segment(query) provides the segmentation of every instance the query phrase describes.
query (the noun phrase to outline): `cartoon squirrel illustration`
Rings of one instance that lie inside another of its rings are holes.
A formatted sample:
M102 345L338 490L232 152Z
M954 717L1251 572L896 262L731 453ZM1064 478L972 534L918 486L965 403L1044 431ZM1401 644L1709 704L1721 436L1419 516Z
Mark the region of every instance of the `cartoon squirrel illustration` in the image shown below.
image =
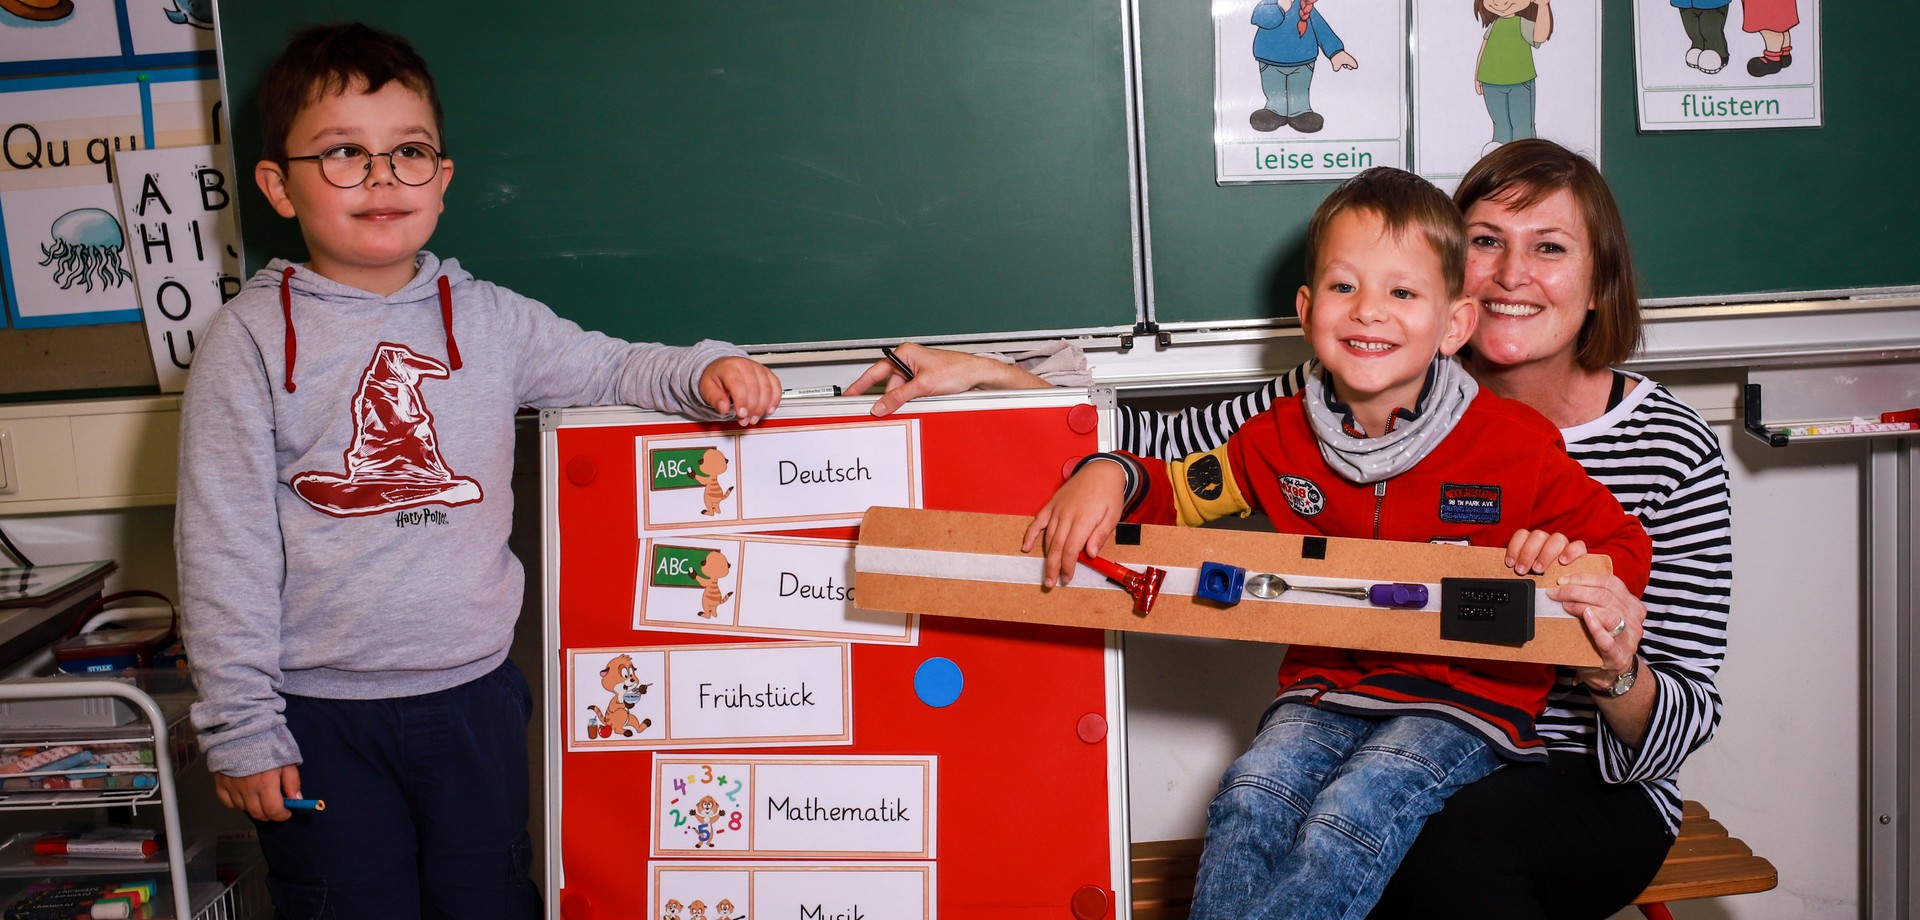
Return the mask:
M692 478L704 487L703 498L706 507L701 513L706 516L713 516L718 514L720 503L734 491L732 487L722 488L718 477L729 469L729 463L724 454L716 448L707 448L702 456L699 473L694 474Z
M711 795L702 797L694 806L691 815L695 821L696 847L705 846L711 848L715 846L713 838L717 832L714 828L722 814L722 808Z
M719 586L720 580L730 573L731 567L729 560L719 551L708 552L701 565L701 571L693 576L695 581L704 589L702 597L702 610L697 614L703 618L712 619L716 617L719 605L732 597L734 592L722 593Z
M607 738L616 730L628 738L651 727L651 719L637 719L632 712L632 708L652 685L638 683L637 670L630 656L623 654L610 659L607 667L600 671L602 687L612 694L604 713L598 706L588 706L594 720L598 722L598 737Z

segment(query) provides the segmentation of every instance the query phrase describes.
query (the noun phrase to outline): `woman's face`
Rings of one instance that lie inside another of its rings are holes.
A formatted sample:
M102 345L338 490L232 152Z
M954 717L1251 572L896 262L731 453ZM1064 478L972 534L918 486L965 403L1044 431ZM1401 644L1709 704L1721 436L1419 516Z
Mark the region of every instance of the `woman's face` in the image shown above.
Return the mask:
M1571 365L1576 339L1594 305L1592 294L1593 253L1584 215L1573 194L1562 188L1517 211L1496 198L1481 199L1466 210L1468 250L1464 291L1479 307L1479 322L1470 344L1478 359L1501 368L1537 362L1565 360Z

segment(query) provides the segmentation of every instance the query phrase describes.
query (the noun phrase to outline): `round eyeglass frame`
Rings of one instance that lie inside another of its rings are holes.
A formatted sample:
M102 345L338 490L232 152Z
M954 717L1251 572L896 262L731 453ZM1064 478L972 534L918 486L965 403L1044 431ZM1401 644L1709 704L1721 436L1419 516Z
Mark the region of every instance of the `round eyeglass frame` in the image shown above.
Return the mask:
M412 187L422 186L432 181L438 174L447 154L430 144L415 141L403 143L384 153L373 153L360 144L344 143L331 145L318 154L284 157L287 162L306 160L315 161L323 179L336 188L351 189L363 185L371 175L374 159L383 156L389 159L389 171L397 182ZM410 181L402 176L394 158L395 153L407 147L421 148L431 154L431 171L419 181ZM359 152L360 176L354 181L344 184L335 178L329 168L329 155L344 148Z

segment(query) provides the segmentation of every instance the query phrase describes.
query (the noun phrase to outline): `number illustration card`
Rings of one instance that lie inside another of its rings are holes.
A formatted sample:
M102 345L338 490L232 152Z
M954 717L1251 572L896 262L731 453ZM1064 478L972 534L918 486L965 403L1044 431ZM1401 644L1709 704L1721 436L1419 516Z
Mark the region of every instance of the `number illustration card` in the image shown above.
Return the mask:
M936 757L905 758L867 757L832 758L768 757L713 759L662 756L655 760L652 856L896 858L932 859L935 855Z
M707 433L636 438L640 504L639 534L692 530L715 532L762 528L769 524L853 524L874 503L919 507L918 429L912 420L855 424L759 429L732 434Z
M747 918L788 918L798 920L933 920L935 883L933 864L884 864L845 862L826 864L791 863L771 864L698 864L652 863L652 917L680 920L743 920Z
M854 606L853 545L850 541L692 535L642 541L634 614L634 629L786 637L826 638L869 643L915 644L917 616L861 610Z
M851 676L847 644L794 642L745 645L706 645L569 650L567 654L568 750L735 746L777 744L796 746L851 743Z

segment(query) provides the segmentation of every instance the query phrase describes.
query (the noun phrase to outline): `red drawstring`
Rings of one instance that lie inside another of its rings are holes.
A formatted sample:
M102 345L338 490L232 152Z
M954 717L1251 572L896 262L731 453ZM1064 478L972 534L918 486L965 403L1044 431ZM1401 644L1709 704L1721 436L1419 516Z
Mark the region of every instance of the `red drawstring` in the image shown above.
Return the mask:
M283 272L280 290L285 332L285 390L291 394L297 389L293 378L297 348L295 329L291 313L290 280L296 270L293 266L288 266Z
M285 390L290 393L297 389L293 379L297 350L296 335L291 310L290 280L295 272L295 268L290 266L283 270L280 293L285 331ZM441 314L451 370L460 370L462 365L453 330L452 303L449 280L444 274L437 278Z
M450 283L446 275L442 274L438 278L439 297L450 367L453 371L461 369L462 364L454 334L452 312L452 303L450 291Z

